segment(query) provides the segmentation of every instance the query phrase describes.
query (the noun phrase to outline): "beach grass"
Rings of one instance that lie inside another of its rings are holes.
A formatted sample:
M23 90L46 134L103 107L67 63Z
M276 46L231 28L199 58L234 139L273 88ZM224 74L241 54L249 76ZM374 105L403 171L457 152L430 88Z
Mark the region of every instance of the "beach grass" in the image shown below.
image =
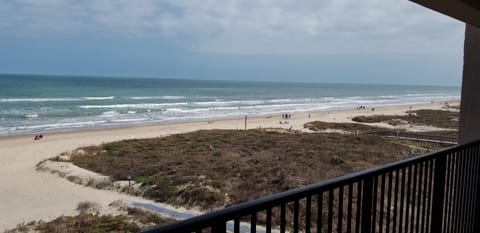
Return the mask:
M342 132L346 134L353 134L357 133L361 134L391 131L394 132L407 132L406 130L401 128L397 129L391 129L374 126L364 124L360 123L337 123L318 121L305 123L303 127L315 132L328 132L328 130L337 130L337 132ZM428 135L448 137L453 139L458 137L458 130L455 128L446 128L449 130L442 130L428 131L416 132L414 133L420 136L423 135ZM383 118L388 120L395 119L396 116L383 116L377 115L373 117L376 119ZM362 116L361 120L369 117ZM371 121L371 119L367 119L366 121ZM374 121L377 122L382 122L380 121Z
M18 224L15 228L4 231L6 233L24 233L28 232L49 233L59 233L63 232L74 233L134 233L149 228L156 227L174 222L175 220L163 217L153 213L136 208L128 208L127 213L125 214L113 215L101 215L98 213L84 212L80 211L79 215L69 216L62 216L50 221L33 221L28 223Z
M338 130L343 131L347 133L354 133L357 131L363 133L381 131L386 131L390 129L373 126L363 124L355 123L336 123L330 122L316 121L312 121L314 122L309 122L305 124L304 123L304 128L307 128L313 131L335 130Z
M231 130L204 130L158 138L126 140L88 147L81 148L82 154L72 156L71 161L77 166L109 176L115 181L126 180L128 171L132 173L135 181L142 183L142 192L144 197L157 201L185 207L197 207L203 210L216 209L299 187L367 168L403 159L426 151L439 149L440 145L428 143L407 142L370 135L362 135L331 133L306 133L258 129L245 131ZM411 149L419 147L425 148L420 151Z
M402 123L399 121L404 121L409 124L423 125L427 125L442 128L454 129L458 129L458 121L460 112L456 111L436 110L424 109L420 109L422 110L408 111L408 115L384 115L362 116L357 116L351 119L356 122L367 123L372 123L385 122L391 125L396 125Z

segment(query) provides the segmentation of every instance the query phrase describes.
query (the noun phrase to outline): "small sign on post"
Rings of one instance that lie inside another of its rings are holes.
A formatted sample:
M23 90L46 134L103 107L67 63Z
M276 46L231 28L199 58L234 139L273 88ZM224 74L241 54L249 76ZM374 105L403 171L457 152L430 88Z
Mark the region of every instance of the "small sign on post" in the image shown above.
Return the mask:
M128 171L127 176L129 187L131 186L132 173L130 171L129 173Z
M244 130L247 130L247 115L245 115L245 126Z

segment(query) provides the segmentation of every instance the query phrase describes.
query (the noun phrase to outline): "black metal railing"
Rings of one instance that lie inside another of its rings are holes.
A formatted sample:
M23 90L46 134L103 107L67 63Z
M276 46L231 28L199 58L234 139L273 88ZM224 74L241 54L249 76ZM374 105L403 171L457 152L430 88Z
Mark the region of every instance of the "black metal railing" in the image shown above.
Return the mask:
M400 161L380 167L354 173L330 180L251 201L147 231L144 233L197 232L295 232L341 232L370 233L374 232L385 233L416 232L421 233L478 232L480 208L479 196L480 142L474 142L456 146L437 152Z

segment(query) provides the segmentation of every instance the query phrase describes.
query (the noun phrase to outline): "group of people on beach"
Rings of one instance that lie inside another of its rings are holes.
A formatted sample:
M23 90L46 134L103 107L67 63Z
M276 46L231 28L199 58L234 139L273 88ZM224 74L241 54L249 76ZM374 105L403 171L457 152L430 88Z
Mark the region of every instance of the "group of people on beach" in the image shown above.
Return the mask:
M39 140L43 138L43 135L41 134L37 134L34 136L34 140Z
M289 119L291 118L291 114L287 114L286 113L282 114L282 117L283 121L278 122L281 124L290 124L288 123L290 122L285 119Z
M367 107L362 105L356 108L358 110L365 110L366 108ZM375 108L371 108L372 111L375 111Z

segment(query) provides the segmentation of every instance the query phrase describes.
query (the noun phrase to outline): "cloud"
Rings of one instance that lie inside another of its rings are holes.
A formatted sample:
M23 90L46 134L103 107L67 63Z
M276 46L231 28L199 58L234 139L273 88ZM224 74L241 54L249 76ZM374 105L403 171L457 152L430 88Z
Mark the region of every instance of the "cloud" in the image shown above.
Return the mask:
M162 1L148 0L86 0L82 1L66 0L7 0L0 3L0 12L3 16L0 25L1 37L8 36L3 33L12 33L20 37L60 36L61 37L80 36L134 39L139 38L155 38L171 41L189 50L198 52L228 54L311 54L366 53L460 53L464 27L460 22L426 9L408 1L390 0L324 0L320 1L308 0L181 0L166 0Z

